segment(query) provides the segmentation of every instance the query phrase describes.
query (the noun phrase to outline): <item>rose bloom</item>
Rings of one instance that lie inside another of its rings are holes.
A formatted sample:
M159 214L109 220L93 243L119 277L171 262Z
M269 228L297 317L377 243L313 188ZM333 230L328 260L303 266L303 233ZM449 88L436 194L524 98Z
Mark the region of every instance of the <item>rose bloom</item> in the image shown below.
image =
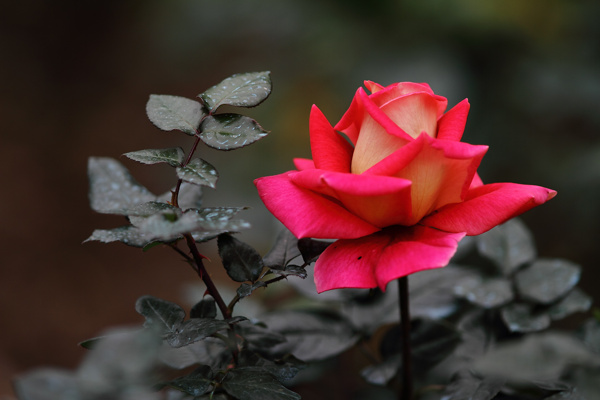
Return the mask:
M447 99L435 94L427 84L403 82L384 87L371 81L365 81L370 94L360 87L349 108L334 128L317 107L313 105L310 116L310 140L313 159L294 159L297 170L255 180L259 194L269 211L297 237L338 239L322 253L315 265L315 280L318 292L339 288L372 288L378 286L383 290L390 281L419 271L446 266L456 250L458 243L465 235L478 235L554 197L557 192L543 187L510 183L483 184L476 171L488 147L460 142L470 106L466 98L446 113Z

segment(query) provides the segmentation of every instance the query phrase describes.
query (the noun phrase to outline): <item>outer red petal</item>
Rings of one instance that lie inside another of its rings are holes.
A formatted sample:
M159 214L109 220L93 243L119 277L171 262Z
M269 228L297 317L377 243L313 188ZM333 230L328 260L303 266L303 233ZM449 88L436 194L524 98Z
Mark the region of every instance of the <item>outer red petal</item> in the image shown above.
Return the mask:
M464 131L470 106L468 99L465 99L459 103L443 115L438 122L438 127L437 138L447 140L460 141Z
M313 160L309 159L300 158L296 158L293 160L294 164L299 171L310 169L314 169L316 168L314 163Z
M310 133L310 141L313 158L316 168L326 170L340 172L349 172L353 151L353 147L339 134L335 131L321 111L313 104L311 111L309 127Z
M411 191L412 182L396 177L359 175L347 173L338 173L319 170L308 170L289 174L290 180L297 185L307 189L339 200L349 211L372 224L381 228L392 225L405 225L411 222L412 218Z
M441 208L435 213L423 219L422 224L440 229L449 232L465 232L469 235L478 235L530 209L546 202L556 195L556 191L538 186L509 183L494 183L469 189L464 202L456 204L451 204Z
M371 234L381 229L354 215L332 199L323 196L314 192L295 185L289 178L291 171L283 174L256 179L254 182L258 189L258 193L268 210L288 228L296 237L329 238L356 238Z
M384 291L389 282L400 277L424 270L446 266L455 252L459 241L464 237L464 233L448 233L422 226L413 227L394 227L362 238L350 240L339 240L329 246L319 258L315 266L315 280L318 292L340 288L372 288L378 286Z

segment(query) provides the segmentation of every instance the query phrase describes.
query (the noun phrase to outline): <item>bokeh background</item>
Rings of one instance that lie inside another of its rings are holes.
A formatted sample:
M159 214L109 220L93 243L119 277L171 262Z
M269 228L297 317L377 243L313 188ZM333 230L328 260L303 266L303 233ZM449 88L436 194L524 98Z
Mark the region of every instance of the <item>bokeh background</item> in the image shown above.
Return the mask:
M263 105L247 112L273 133L249 148L225 154L202 147L200 154L222 172L217 191L206 190L205 205L252 206L245 216L256 228L241 237L265 253L279 227L260 203L251 180L292 169L292 157L310 157L307 120L311 104L316 103L334 124L341 117L356 90L366 78L386 85L398 81L428 82L436 93L447 96L451 106L468 96L472 106L464 138L469 142L491 146L479 170L484 181L508 181L536 184L556 189L560 194L549 203L523 216L534 233L541 256L568 258L584 267L582 288L599 299L597 261L600 214L600 5L596 0L422 0L418 1L300 0L117 0L97 2L74 0L5 2L0 18L1 223L0 296L0 396L9 394L11 376L41 365L75 368L84 353L76 344L110 326L141 322L132 305L144 293L183 303L198 277L167 248L144 252L118 244L81 243L94 229L120 226L121 218L94 214L88 207L86 165L88 156L118 156L137 149L192 145L185 134L159 132L146 118L144 108L150 93L192 97L235 72L271 70L275 91ZM167 166L142 166L121 158L139 181L160 194L175 183L173 171ZM214 254L214 244L208 244L204 252ZM218 261L209 266L218 277Z

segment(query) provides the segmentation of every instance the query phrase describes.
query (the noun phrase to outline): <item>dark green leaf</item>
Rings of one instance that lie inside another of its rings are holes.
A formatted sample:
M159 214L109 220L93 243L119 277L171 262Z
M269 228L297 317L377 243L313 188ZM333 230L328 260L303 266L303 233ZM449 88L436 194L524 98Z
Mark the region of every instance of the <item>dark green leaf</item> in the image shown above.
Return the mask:
M184 181L194 184L214 188L216 187L216 183L218 179L218 172L211 164L201 159L197 158L192 160L184 167L177 167L176 170L178 177Z
M173 347L182 347L204 339L219 331L224 330L229 328L229 325L226 321L209 318L195 318L184 322L183 324L178 325L176 330L169 333L169 334L166 338L167 343Z
M181 97L168 95L151 95L146 107L146 111L149 119L155 126L164 131L179 130L187 134L191 135L195 134L202 118L205 115L199 102L189 99Z
M193 306L190 312L190 318L216 318L217 312L215 301L212 297L208 296Z
M534 332L543 330L549 327L551 322L551 318L546 312L534 313L533 308L530 304L510 304L502 309L501 314L503 320L508 328L512 332Z
M289 310L270 313L260 318L270 330L283 335L288 341L270 349L273 354L291 354L303 361L315 361L325 359L338 354L353 346L359 338L350 324L338 314L317 310Z
M269 71L264 72L242 73L233 75L199 95L209 109L214 111L222 105L226 104L241 107L253 107L258 105L268 97L271 91L271 81Z
M150 235L133 226L124 226L108 230L98 229L93 232L91 236L84 241L84 243L90 241L99 241L103 243L108 243L118 241L130 246L137 247L143 247L152 242L152 235Z
M572 291L563 298L557 303L552 305L548 311L549 314L552 320L559 320L577 312L583 312L588 311L592 304L592 298L586 294L579 288L575 287Z
M308 276L307 272L305 268L301 266L289 264L285 266L285 269L279 270L281 269L271 270L271 273L282 276L297 276L303 279L304 279Z
M240 298L246 297L248 296L255 290L262 287L266 287L268 285L263 281L258 281L252 284L243 283L237 288L236 292Z
M130 217L147 217L156 214L174 214L180 212L177 208L171 205L164 202L151 201L146 203L139 204L129 209L127 215Z
M221 150L231 150L247 146L266 136L268 132L263 129L254 119L242 115L226 113L207 117L202 124L199 135L203 142L209 146Z
M288 389L270 374L256 371L240 368L229 371L222 384L226 392L239 400L298 400L302 397Z
M207 392L213 383L213 374L211 368L205 365L203 365L198 368L188 375L177 378L165 384L169 386L193 396L201 396Z
M587 347L595 353L600 354L600 322L596 319L591 318L583 324L582 331L583 341Z
M226 344L220 339L212 337L208 337L202 340L183 347L175 348L165 343L160 352L161 361L168 366L172 368L181 369L187 368L193 365L200 364L208 365L215 370L225 369L231 359L231 353Z
M288 229L284 229L278 235L274 245L264 258L263 261L266 267L272 269L282 269L290 261L300 255L300 251L298 248L298 240Z
M301 254L305 263L313 262L331 243L312 239L308 238L303 238L298 240L298 247Z
M228 234L219 235L218 242L218 250L224 266L230 278L237 282L249 281L254 282L258 279L264 266L262 258L254 248Z
M555 301L570 291L577 283L580 277L580 267L570 261L559 259L541 259L536 261L526 268L518 272L515 277L516 286L522 297L542 304L548 304Z
M397 354L389 357L379 364L369 366L360 371L361 375L367 382L376 385L386 385L397 373L401 365L401 356Z
M130 209L139 204L156 200L156 196L134 180L124 166L117 161L111 158L90 157L88 161L88 174L90 185L89 196L91 208L95 211L101 213L127 215Z
M535 259L537 254L532 234L526 227L520 219L513 219L477 237L477 247L480 253L491 260L507 275L511 274L516 268Z
M56 369L43 368L45 369L37 369L19 377L14 383L15 391L20 400L54 400L58 399L73 400L80 399L80 395L76 376L73 372Z
M174 148L156 149L149 149L125 153L125 156L133 160L146 164L167 163L172 166L175 167L179 166L184 160L184 153L183 149L179 147Z
M147 295L139 298L136 302L135 308L138 313L145 317L146 321L145 326L154 326L159 328L161 332L169 333L173 333L177 332L185 317L185 312L181 307L174 303L151 296Z
M514 295L511 282L503 278L496 278L485 280L477 277L474 277L460 281L454 289L455 294L481 307L489 309L501 306L513 300Z
M473 375L472 373L466 371L460 373L457 377L451 384L447 386L444 398L450 399L489 400L494 399L504 385L504 380L491 378L480 378Z
M282 343L286 341L286 338L282 335L265 328L265 327L255 324L249 321L247 321L235 325L236 332L248 342L250 350L256 351L267 350L274 346Z

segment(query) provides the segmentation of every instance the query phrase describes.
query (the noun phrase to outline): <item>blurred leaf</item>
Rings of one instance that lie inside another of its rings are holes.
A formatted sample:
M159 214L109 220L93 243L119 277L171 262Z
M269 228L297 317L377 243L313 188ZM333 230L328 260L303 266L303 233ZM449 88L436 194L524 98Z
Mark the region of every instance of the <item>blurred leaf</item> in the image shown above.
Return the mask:
M162 333L173 333L177 331L185 318L185 311L178 305L174 303L151 296L147 295L139 298L136 302L135 308L138 313L145 317L146 321L144 325L149 326L158 327Z
M237 288L236 292L240 298L246 297L250 295L253 291L261 287L265 287L268 285L263 281L259 281L252 284L243 283Z
M289 355L285 356L283 359L274 361L265 358L259 353L253 351L243 350L238 356L238 366L237 370L252 371L263 373L268 373L281 382L284 382L294 377L301 369L305 368L306 364L294 357Z
M589 310L592 304L592 298L586 294L579 288L575 287L573 290L557 303L552 305L548 311L549 314L552 320L559 320L577 312L584 312Z
M247 146L266 136L268 132L263 129L254 119L242 115L227 113L207 117L202 124L200 131L200 137L204 143L213 148L221 150L233 150Z
M193 306L190 312L190 318L216 318L217 312L215 300L212 297L208 296Z
M452 383L446 387L445 396L441 399L446 400L460 399L479 400L492 400L498 394L504 385L504 381L500 379L488 378L480 378L467 371L465 371L460 373Z
M582 331L583 341L587 347L597 354L600 354L600 321L592 318L587 320L582 327Z
M166 385L184 392L193 396L200 396L206 393L213 383L213 374L211 368L205 365L202 365L186 376L180 377L166 383Z
M189 135L195 134L202 118L205 115L199 102L189 99L177 96L165 95L151 95L146 105L146 111L149 119L155 126L164 131L179 130Z
M218 237L218 250L224 266L230 278L237 282L243 282L248 281L255 282L259 277L264 266L262 258L254 248L228 234L223 234Z
M179 166L184 160L184 153L183 149L179 147L174 148L158 149L149 149L136 151L132 152L124 153L125 156L133 160L146 164L167 163L172 166L175 167Z
M549 304L568 293L577 283L580 277L580 267L570 261L559 259L541 259L536 261L526 268L518 272L515 276L516 287L523 298L528 299L541 304Z
M181 369L189 367L196 364L201 364L208 365L216 370L225 369L230 360L231 353L224 342L219 338L208 337L203 340L191 344L184 347L175 348L165 343L160 349L159 357L161 361L171 368Z
M196 318L194 319L188 320L179 325L175 331L171 331L166 338L167 343L173 347L183 347L206 338L219 331L229 329L229 325L226 321L209 318Z
M235 331L248 342L250 350L255 351L268 350L273 346L280 344L286 341L286 338L281 334L270 330L260 325L253 323L250 321L246 321L235 325Z
M75 374L69 371L54 369L44 368L42 369L37 369L20 376L15 379L14 384L15 392L20 400L54 400L58 399L71 400L77 400L81 398L78 388L78 383Z
M484 256L490 259L502 270L505 275L509 275L519 266L534 260L537 254L533 237L531 233L520 219L515 218L481 235L476 238L478 251Z
M218 179L218 172L211 164L199 158L195 158L189 162L186 166L182 167L180 166L176 168L177 176L184 181L194 184L203 186L207 186L214 189L216 187L216 183Z
M227 393L239 400L300 400L301 396L293 392L285 387L276 379L272 375L242 368L238 368L228 372L222 384L223 387Z
M124 166L117 161L111 158L90 157L88 161L88 174L90 186L89 195L90 205L93 210L100 213L127 215L130 209L139 204L156 200L156 196L149 192L146 188L135 181Z
M301 254L305 263L311 262L323 252L331 243L331 242L320 241L309 238L303 238L298 240L298 247Z
M369 366L361 370L360 374L366 381L372 384L384 386L396 375L402 363L401 357L398 353L387 358L381 363Z
M206 105L211 111L215 111L222 105L226 104L239 107L253 107L258 105L268 97L271 91L271 81L269 71L264 72L242 73L233 75L199 95Z
M495 278L486 280L472 277L461 281L454 287L454 293L458 296L466 299L470 302L484 308L489 309L501 306L513 300L514 296L511 282L503 278Z
M351 325L347 321L337 314L320 310L289 310L285 311L277 311L264 315L260 319L272 331L283 335L287 341L270 349L275 354L285 354L290 353L301 360L306 361L315 361L325 359L338 354L353 346L359 338Z
M300 251L298 248L298 240L288 229L284 229L279 233L275 242L271 249L263 259L264 265L271 269L282 269L290 261L300 255Z
M103 243L108 243L118 241L130 246L137 247L143 247L152 242L152 235L150 235L133 226L123 226L116 228L107 230L101 229L94 230L91 236L87 238L84 242L93 241L99 241Z
M550 327L551 319L547 312L542 312L534 313L534 310L532 306L528 304L521 304L515 303L504 307L501 311L502 318L508 328L512 332L521 332L523 333L540 331Z
M600 356L592 354L582 342L567 334L555 332L547 332L527 335L520 339L499 344L488 352L473 365L474 370L484 376L504 378L513 383L518 384L541 380L556 380L566 371L574 366L585 366L596 367L600 365Z
M553 395L545 398L544 400L588 400L588 399L578 392L576 388L574 388L569 390L560 392Z

